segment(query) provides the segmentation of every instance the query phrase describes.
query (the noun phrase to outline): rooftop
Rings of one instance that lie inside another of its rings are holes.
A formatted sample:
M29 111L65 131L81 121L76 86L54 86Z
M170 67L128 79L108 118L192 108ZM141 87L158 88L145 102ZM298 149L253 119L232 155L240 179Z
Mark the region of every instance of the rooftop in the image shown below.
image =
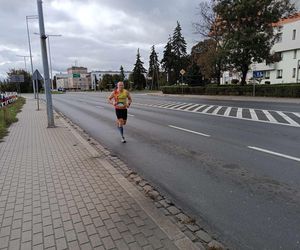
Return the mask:
M283 25L288 23L292 23L300 20L300 12L298 12L288 17L282 19L278 22L274 24L274 26L278 26Z

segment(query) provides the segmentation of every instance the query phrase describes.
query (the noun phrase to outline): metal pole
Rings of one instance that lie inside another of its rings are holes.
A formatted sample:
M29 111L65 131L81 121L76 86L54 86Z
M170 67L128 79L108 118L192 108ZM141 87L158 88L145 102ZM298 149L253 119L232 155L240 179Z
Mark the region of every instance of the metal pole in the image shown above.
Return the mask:
M28 37L29 51L30 55L31 69L32 77L33 75L33 69L32 54L31 47L30 36L28 22L28 16L26 16L27 32ZM36 92L34 80L32 79L33 85L34 97L36 100Z
M43 13L42 1L41 0L37 0L37 4L39 19L40 38L41 46L41 52L42 56L44 73L45 87L46 101L47 105L47 109L48 127L55 127L53 113L52 99L50 86L49 71L46 43L47 36L45 34L44 20Z
M37 109L39 112L39 91L38 84L38 80L35 80L35 82L37 93L37 99L36 97L37 101Z
M50 41L50 37L49 35L47 36L48 40L48 49L49 53L48 51L49 55L49 59L50 73L51 87L53 90L53 86L52 71L52 65L51 56Z
M255 97L255 81L254 79L253 86L253 97Z

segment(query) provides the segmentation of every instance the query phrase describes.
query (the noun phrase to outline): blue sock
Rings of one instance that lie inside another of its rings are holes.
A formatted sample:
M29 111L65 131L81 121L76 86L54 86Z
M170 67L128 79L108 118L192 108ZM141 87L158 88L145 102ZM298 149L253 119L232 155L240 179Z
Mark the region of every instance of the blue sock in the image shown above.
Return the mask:
M119 130L122 137L124 137L123 134L123 125L122 127L118 127Z

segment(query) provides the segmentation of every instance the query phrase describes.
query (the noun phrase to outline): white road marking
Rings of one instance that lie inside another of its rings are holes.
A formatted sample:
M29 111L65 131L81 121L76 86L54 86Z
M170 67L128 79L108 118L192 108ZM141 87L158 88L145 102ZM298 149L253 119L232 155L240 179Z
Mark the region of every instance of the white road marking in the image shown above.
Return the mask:
M265 110L262 110L263 114L264 113L271 123L278 123L276 119L271 115L269 111Z
M213 114L217 114L223 106L219 106L211 113Z
M199 135L206 137L210 137L210 135L205 134L198 132L182 128L171 125L167 125L170 127L175 129L180 130L191 133Z
M182 103L177 105L176 105L169 109L176 109L181 106L187 103Z
M300 113L296 113L294 112L293 114L300 118Z
M237 111L237 118L243 118L242 113L242 108L238 108Z
M201 113L205 113L213 107L215 106L212 106L214 105L210 106L204 109Z
M292 160L300 162L300 158L295 157L279 153L264 149L256 147L248 146L248 148L258 151L259 151L270 154L281 157Z
M182 110L187 107L191 106L192 104L189 103L189 104L184 105L177 108L177 109L181 109Z
M257 120L255 121L259 120L257 115L254 109L249 109L252 121L253 120Z
M128 114L128 116L134 117L136 115Z
M163 108L170 108L174 106L179 104L178 101L177 103L173 103L166 106Z
M232 109L231 107L228 107L225 112L224 115L224 116L229 117L229 115Z
M191 106L183 110L186 111L198 106L200 104L195 104Z
M200 109L206 106L207 105L202 105L198 107L191 112L196 112Z
M292 119L282 112L281 111L277 111L277 113L281 116L288 122L292 125L296 126L299 125L299 124Z

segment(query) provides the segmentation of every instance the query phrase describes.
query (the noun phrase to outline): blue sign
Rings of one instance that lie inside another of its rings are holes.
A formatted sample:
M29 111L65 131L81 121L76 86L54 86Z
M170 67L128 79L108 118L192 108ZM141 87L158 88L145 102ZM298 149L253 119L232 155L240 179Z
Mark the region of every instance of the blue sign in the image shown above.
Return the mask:
M264 72L262 71L253 71L253 78L263 78L264 76Z

